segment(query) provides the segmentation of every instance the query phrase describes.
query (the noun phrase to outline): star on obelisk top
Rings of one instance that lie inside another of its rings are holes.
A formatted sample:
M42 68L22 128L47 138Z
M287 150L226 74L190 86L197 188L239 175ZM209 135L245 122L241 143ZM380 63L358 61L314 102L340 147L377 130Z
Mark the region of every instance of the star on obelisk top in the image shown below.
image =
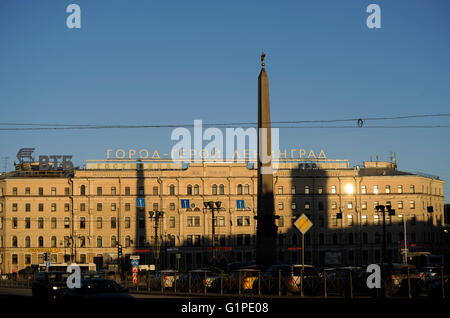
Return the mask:
M265 66L265 61L264 63L265 57L266 56L264 52L262 52L261 56L262 68L266 67Z

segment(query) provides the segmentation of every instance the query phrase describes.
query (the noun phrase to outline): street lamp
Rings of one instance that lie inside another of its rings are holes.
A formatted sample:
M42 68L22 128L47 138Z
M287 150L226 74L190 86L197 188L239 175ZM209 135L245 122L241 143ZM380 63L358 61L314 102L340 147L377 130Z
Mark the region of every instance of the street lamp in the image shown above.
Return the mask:
M386 243L386 227L385 216L385 212L388 212L390 216L395 215L395 210L391 209L391 205L385 205L387 206L382 205L378 205L374 208L376 208L377 212L382 212L383 216L383 230L382 249L382 261L383 263L387 263Z
M221 206L222 202L220 201L215 201L217 202L211 201L207 201L209 202L203 202L205 210L206 209L211 209L212 215L212 251L213 265L215 268L216 264L216 257L215 238L215 216L214 214L215 210L220 211Z
M154 219L155 237L155 249L154 253L155 263L155 269L158 270L159 251L158 240L158 233L159 219L164 217L164 212L162 211L149 211L149 216L150 220Z

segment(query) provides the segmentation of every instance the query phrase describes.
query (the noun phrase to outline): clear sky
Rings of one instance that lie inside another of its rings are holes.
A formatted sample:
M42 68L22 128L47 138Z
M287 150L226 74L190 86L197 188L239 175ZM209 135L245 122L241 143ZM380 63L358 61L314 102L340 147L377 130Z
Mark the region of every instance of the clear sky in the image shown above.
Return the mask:
M246 1L183 0L179 1L21 0L1 0L0 8L0 123L98 124L192 124L195 118L211 123L254 122L257 118L257 79L260 69L261 50L266 52L266 69L269 75L272 121L333 119L450 113L450 2L446 0L346 0ZM329 158L348 159L353 166L378 155L388 161L390 152L396 152L400 170L426 172L450 181L450 128L372 128L311 128L307 129L281 129L280 148L323 149ZM168 152L175 142L170 140L171 128L145 129L19 131L0 131L0 157L9 157L9 170L19 148L34 147L37 154L73 154L75 164L83 165L87 159L106 159L106 149L157 149ZM448 125L450 117L365 122L368 125ZM370 29L366 27L367 5L375 3L381 7L381 29ZM71 2L81 6L81 29L68 29L66 8Z

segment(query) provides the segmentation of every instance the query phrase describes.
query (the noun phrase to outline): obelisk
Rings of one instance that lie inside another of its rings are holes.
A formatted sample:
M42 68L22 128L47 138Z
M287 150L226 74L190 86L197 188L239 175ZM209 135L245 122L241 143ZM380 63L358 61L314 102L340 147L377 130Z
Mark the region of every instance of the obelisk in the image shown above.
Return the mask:
M258 80L258 156L258 176L257 209L256 258L256 262L258 266L264 269L277 262L277 246L276 242L277 236L277 227L275 224L274 201L273 184L272 157L270 112L268 76L265 70L265 55L263 51L261 56L262 68Z

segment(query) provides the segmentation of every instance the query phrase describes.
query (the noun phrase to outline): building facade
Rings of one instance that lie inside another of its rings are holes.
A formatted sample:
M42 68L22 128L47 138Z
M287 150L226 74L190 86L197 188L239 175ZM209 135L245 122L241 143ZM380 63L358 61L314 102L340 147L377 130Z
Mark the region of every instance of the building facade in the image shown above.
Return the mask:
M254 166L243 163L193 163L188 166L153 164L138 164L130 166L107 164L88 164L86 169L41 172L33 165L17 165L15 171L0 176L0 273L12 273L32 265L44 263L43 253L49 252L51 264L75 261L79 263L96 263L98 267L105 267L118 261L119 245L123 254L119 259L126 263L131 254L140 254L140 264L159 264L160 268L194 268L211 263L213 222L211 210L205 208L204 202L221 201L220 209L215 211L215 247L218 264L224 264L235 261L253 261L255 257L257 171ZM444 208L443 181L436 177L408 173L397 170L396 164L388 162L365 162L364 166L351 168L347 165L310 165L298 163L280 163L274 177L275 212L278 217L278 257L281 262L301 263L302 236L292 224L304 212L314 224L305 237L305 262L318 266L331 265L360 265L381 261L383 213L377 212L376 205L391 205L396 215L385 214L387 254L392 261L401 261L401 250L406 241L409 250L442 253L444 238ZM150 211L164 212L158 219Z

